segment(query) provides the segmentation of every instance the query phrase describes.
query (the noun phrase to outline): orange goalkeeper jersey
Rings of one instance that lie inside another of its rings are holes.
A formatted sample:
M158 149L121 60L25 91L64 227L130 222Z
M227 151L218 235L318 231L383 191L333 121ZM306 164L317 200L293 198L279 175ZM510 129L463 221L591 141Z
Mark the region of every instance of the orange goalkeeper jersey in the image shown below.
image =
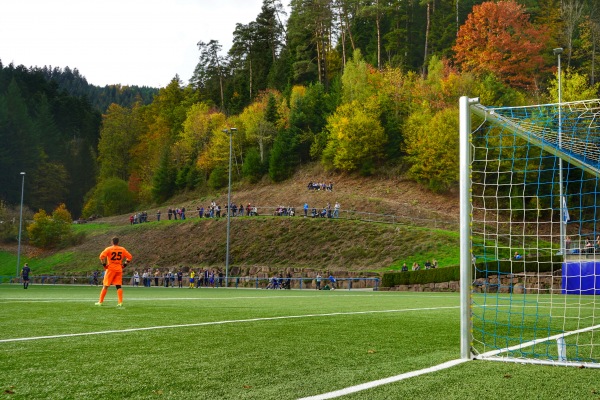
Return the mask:
M106 269L116 271L122 271L123 267L123 263L125 260L130 261L132 260L132 255L123 247L117 245L113 245L108 247L101 253L99 257L102 262L107 264Z

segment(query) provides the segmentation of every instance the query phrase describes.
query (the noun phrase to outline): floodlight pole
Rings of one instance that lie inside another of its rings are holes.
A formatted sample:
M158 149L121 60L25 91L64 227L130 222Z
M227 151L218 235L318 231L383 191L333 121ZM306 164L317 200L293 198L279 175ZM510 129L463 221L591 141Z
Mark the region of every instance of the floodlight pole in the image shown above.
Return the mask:
M565 243L566 231L566 227L565 214L566 216L565 203L563 189L563 162L562 158L559 158L559 182L560 226L560 245L559 252L564 256L566 253ZM561 68L561 55L563 51L563 48L554 48L553 53L557 56L558 70L558 148L562 149L562 99Z
M232 135L238 130L235 128L231 128L222 130L229 135L229 159L228 182L228 193L227 216L226 246L226 255L225 278L225 287L229 286L228 285L228 276L230 257L230 230L231 208L231 190L232 168Z
M22 224L23 206L24 190L24 186L25 172L21 172L20 174L22 177L22 189L21 193L20 214L19 224L18 241L17 263L16 268L16 279L18 280L19 275L20 263L21 244L22 230Z

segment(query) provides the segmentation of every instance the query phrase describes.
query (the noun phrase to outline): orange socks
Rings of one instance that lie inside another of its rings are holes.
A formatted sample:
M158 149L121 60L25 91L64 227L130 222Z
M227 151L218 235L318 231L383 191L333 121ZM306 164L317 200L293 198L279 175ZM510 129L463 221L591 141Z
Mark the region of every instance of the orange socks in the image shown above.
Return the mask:
M99 302L102 303L103 303L105 297L107 293L107 289L104 288L101 290Z
M103 287L103 288L101 291L100 296L99 303L103 303L108 290L108 289ZM120 287L120 289L117 289L118 302L119 304L123 302L123 291Z

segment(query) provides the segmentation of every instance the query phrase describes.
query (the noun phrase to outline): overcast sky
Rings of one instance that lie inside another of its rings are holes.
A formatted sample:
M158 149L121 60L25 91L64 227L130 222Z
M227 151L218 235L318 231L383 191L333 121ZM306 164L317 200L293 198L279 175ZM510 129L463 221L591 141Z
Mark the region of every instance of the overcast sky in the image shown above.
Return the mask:
M3 0L0 9L0 59L4 65L44 66L77 68L90 84L101 86L113 84L165 87L177 73L186 84L191 76L199 58L197 43L201 41L218 40L226 51L230 48L236 23L248 23L256 18L262 6L262 0Z

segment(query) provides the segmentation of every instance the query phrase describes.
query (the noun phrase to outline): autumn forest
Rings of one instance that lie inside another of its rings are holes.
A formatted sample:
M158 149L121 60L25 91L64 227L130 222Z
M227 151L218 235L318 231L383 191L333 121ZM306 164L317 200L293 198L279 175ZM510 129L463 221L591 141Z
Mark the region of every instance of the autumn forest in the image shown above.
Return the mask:
M463 95L480 97L482 104L500 106L557 102L557 59L552 50L562 46L562 97L564 101L594 98L598 95L597 59L600 46L600 4L594 0L518 0L495 1L461 0L291 0L289 16L279 0L264 0L261 12L248 24L238 23L233 34L233 46L226 52L220 43L210 38L198 38L198 62L189 83L176 76L161 89L113 87L91 89L79 71L0 65L0 198L3 204L18 204L21 192L21 171L27 171L26 203L30 209L51 211L63 202L75 216L110 215L129 212L141 205L161 204L177 193L215 190L228 186L229 136L233 127L232 179L253 182L266 179L276 182L286 180L304 163L319 162L328 170L372 176L391 171L404 174L434 191L446 191L458 185L458 98Z

